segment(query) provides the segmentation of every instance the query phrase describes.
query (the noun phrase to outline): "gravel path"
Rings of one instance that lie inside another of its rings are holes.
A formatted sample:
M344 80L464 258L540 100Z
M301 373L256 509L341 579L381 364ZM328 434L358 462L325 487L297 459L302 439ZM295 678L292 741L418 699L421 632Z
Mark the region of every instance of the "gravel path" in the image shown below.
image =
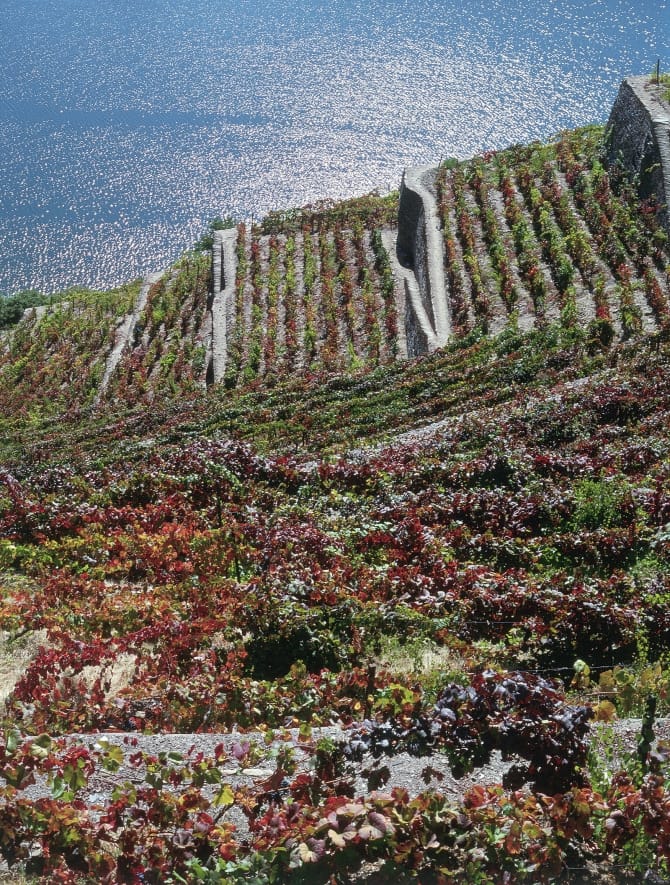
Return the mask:
M311 763L310 745L302 742L296 729L291 729L268 744L262 732L240 732L201 734L172 734L146 735L139 733L105 733L68 736L72 741L92 748L102 740L123 747L125 759L140 751L152 755L163 753L177 753L186 758L192 752L212 757L217 747L222 744L228 757L220 772L233 788L243 785L260 787L275 771L275 759L279 749L288 745L293 748L298 771L309 771ZM452 776L447 756L439 752L418 758L405 753L379 759L379 765L388 767L390 776L383 789L404 788L412 797L429 788L452 797L457 803L473 785L499 783L514 760L504 761L496 750L488 764L459 779ZM620 763L622 754L634 752L642 723L641 718L617 719L609 726L594 722L591 728L591 739L602 758L613 766ZM136 784L143 783L143 770L125 761L115 773L100 771L91 777L82 798L90 804L102 804L108 800L114 787L127 781ZM312 729L313 742L326 738L337 742L346 740L347 730L335 725ZM357 794L364 795L369 792L368 784L362 772L375 761L367 754L359 766L355 785ZM236 763L235 748L248 743L257 750L255 762ZM657 740L670 741L670 717L656 719L655 732ZM23 792L26 797L34 799L48 794L45 784L38 782ZM245 829L245 819L240 815L234 822ZM424 776L424 770L428 767L432 770Z

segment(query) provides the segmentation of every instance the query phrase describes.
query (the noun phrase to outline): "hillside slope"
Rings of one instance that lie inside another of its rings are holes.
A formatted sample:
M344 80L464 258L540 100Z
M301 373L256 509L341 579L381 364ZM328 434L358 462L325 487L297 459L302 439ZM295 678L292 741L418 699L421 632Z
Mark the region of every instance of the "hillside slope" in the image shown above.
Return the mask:
M654 720L667 714L670 696L670 349L664 303L666 243L623 180L614 185L597 163L577 173L586 213L554 177L568 144L597 145L593 130L545 147L519 148L439 173L450 272L458 265L464 302L458 336L444 349L414 360L393 352L372 230L333 206L311 215L268 218L265 231L239 232L241 345L233 334L226 383L208 383L209 257L190 254L145 293L128 345L99 395L117 331L141 298L139 283L107 299L90 292L21 323L6 335L0 381L4 417L0 453L0 621L4 663L18 662L2 710L0 756L0 855L50 882L349 882L356 874L376 881L465 882L640 881L647 871L664 880L670 859L668 748L653 746ZM305 348L307 290L297 271L312 241L315 277L337 305L337 346L324 317L310 358ZM141 753L131 738L135 734L232 733L210 754ZM638 752L615 747L613 732L590 752L590 721L644 716ZM359 246L363 264L353 286L358 311L372 285L380 347L370 350L363 309L349 330L343 288ZM461 797L439 792L444 757L455 777L479 772L500 757L512 763L501 784L476 783ZM386 759L398 752L424 759L416 796L389 791ZM301 347L290 348L289 293L302 293ZM602 245L587 218L592 199L608 199ZM130 737L119 749L94 736L111 730ZM311 731L334 723L345 733L342 743ZM522 216L503 226L505 192ZM575 242L564 278L551 273ZM498 302L507 268L511 287L504 309ZM565 251L543 252L542 231ZM450 254L448 222L461 231ZM476 270L489 287L475 296ZM550 214L542 189L557 194ZM560 228L561 204L574 221ZM108 788L121 765L126 780ZM348 259L338 269L338 242Z
M169 271L144 286L97 294L74 289L49 309L32 311L0 340L0 403L3 415L54 416L197 397L217 379L228 388L255 384L271 386L284 378L325 376L393 363L430 346L415 331L429 322L430 310L408 295L412 271L400 268L392 254L398 195L369 197L271 215L251 231L241 224L235 238L233 266L222 268L228 278L225 305L216 303L222 280L213 280L208 253L187 252ZM521 146L436 170L435 189L441 223L447 306L454 338L556 324L566 333L582 337L594 348L666 328L670 315L669 246L652 202L640 202L633 186L618 170L605 170L602 127L563 134L555 144ZM221 322L226 326L221 344L213 345Z

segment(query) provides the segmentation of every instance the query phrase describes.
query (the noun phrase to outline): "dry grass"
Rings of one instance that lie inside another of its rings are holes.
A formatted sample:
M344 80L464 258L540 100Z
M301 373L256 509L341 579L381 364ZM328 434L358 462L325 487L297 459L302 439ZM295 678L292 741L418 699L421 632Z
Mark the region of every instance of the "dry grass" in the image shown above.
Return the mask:
M47 638L46 630L28 632L14 639L6 634L0 635L0 704L4 703L10 694L41 646L45 645Z
M377 666L401 677L410 675L423 678L446 673L458 673L466 669L466 661L452 649L438 646L427 640L413 640L406 643L400 643L394 638L390 638L384 645L376 660Z
M9 696L40 648L47 643L47 630L29 631L24 632L0 630L0 706ZM32 580L17 573L0 571L0 605L7 603L11 606L15 594L28 594L37 587Z
M105 668L101 666L88 666L83 669L82 674L86 682L90 687L104 672L105 694L106 701L114 698L119 692L130 684L136 671L137 659L136 655L125 653L119 655L112 665Z

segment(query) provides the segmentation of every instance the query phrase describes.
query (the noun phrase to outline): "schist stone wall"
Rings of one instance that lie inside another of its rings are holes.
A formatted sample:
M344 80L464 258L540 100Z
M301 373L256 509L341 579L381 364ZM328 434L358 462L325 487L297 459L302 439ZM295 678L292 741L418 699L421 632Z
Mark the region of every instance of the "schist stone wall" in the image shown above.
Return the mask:
M670 105L662 98L666 87L655 85L648 76L626 78L622 83L608 122L608 159L610 163L621 162L630 173L639 177L639 194L644 199L654 194L660 206L659 218L670 234L670 216L667 205L670 198Z
M212 328L211 333L211 350L208 356L208 378L210 382L218 382L223 380L226 367L228 329L233 327L235 321L234 308L236 264L236 253L237 229L233 228L214 232L214 242L212 252L212 293L210 301L210 308Z

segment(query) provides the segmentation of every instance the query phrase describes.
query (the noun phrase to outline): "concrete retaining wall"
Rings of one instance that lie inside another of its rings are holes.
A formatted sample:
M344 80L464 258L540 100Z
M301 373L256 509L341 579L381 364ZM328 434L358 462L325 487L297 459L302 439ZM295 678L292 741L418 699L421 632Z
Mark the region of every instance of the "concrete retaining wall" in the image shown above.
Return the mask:
M212 288L211 311L212 328L211 345L211 370L208 375L215 384L224 378L226 365L228 329L234 321L234 307L235 291L237 230L235 228L215 232L212 253Z
M651 83L649 76L627 78L622 83L608 120L608 163L620 162L631 175L639 176L639 192L642 199L654 195L661 206L658 217L670 234L670 215L667 210L670 197L670 106L661 99L664 88Z
M404 295L402 312L403 322L399 334L400 344L404 346L405 356L414 357L435 350L437 345L432 322L426 312L416 278L413 270L401 264L399 260L396 233L390 230L383 230L382 235L383 244L388 254L394 275L401 283Z
M398 258L402 265L413 269L423 310L431 325L432 335L427 336L422 318L411 316L413 301L408 290L408 351L411 338L417 347L422 347L425 338L425 347L430 350L443 346L451 335L451 326L447 297L441 227L435 197L431 190L436 174L435 167L416 167L405 170L400 191L397 250ZM413 336L411 326L417 326L417 336Z

